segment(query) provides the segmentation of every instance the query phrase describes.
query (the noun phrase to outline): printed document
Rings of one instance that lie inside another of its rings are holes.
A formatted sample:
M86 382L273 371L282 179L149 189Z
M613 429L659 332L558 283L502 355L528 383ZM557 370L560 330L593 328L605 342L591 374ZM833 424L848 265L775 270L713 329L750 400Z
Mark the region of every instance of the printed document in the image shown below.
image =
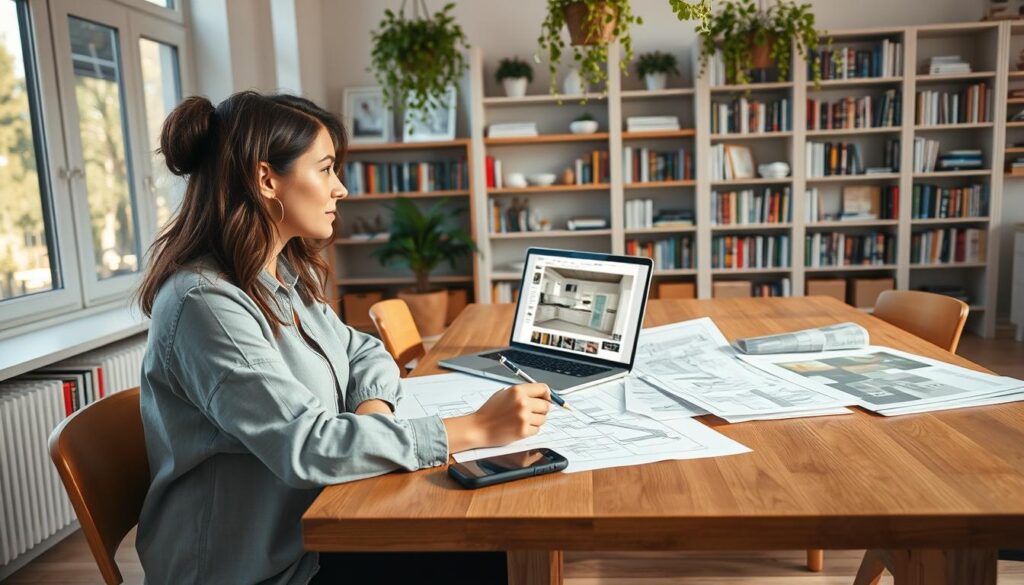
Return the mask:
M886 347L870 346L863 349L811 355L797 353L759 356L741 356L742 360L755 366L770 374L810 389L846 395L864 408L886 415L905 414L990 403L995 400L1006 402L1024 393L1024 381L984 373Z
M724 456L748 452L748 448L693 419L655 420L626 410L624 380L617 380L602 385L584 389L567 399L573 409L569 410L552 405L545 424L537 435L497 448L476 449L454 454L456 461L466 461L542 447L551 448L566 457L569 462L566 473L671 460ZM404 395L395 415L404 419L438 414L443 417L463 415L475 411L496 391L506 385L469 375L456 373L402 379Z
M869 344L869 335L866 329L856 323L847 322L837 324L787 333L740 339L736 340L733 345L740 352L751 355L807 352L816 352L863 348Z
M793 416L804 416L844 411L841 407L857 403L851 397L828 389L814 388L778 378L736 359L736 353L710 318L701 318L643 330L641 334L634 364L634 374L656 384L661 388L696 406L728 420L757 420L763 418L777 418L787 413Z

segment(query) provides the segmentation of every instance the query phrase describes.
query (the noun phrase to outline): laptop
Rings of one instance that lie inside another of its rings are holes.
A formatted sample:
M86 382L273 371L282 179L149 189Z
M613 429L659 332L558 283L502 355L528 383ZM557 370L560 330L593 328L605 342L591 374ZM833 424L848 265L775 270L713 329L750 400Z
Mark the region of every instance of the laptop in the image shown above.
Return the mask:
M561 393L565 393L626 376L633 367L638 338L644 316L653 269L652 260L647 258L539 248L530 248L527 253L509 346L439 361L439 365L454 370L515 384L523 382L498 363L498 356L503 355L536 380Z

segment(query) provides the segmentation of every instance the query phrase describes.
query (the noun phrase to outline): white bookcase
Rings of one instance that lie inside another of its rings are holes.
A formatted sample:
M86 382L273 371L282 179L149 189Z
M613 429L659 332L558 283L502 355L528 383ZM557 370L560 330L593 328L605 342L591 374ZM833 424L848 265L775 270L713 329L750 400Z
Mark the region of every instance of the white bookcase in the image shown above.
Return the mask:
M795 55L788 80L739 86L710 86L706 78L671 79L668 90L640 90L636 74L624 78L619 72L619 47L610 47L606 92L570 97L540 95L512 98L484 92L500 90L485 81L484 55L479 48L470 49L470 66L461 103L468 105L469 136L464 142L470 161L472 227L481 255L452 279L474 286L476 302L491 302L494 283L517 283L521 274L511 263L522 260L529 245L618 253L625 253L627 241L686 236L693 238L696 263L692 267L655 271L656 282L693 282L698 298L711 298L713 282L740 279L762 284L788 277L793 295L803 295L808 278L878 276L894 278L898 290L933 285L960 285L967 289L971 306L969 329L991 337L995 327L1004 164L1007 154L1024 154L1024 123L1007 123L1007 84L1024 81L1024 71L1009 71L1010 52L1024 49L1024 24L976 22L970 23L829 31L833 46L869 47L885 38L902 44L902 75L823 81L817 85L808 80L807 64ZM807 99L879 96L891 88L901 93L901 124L892 127L827 130L807 129ZM895 261L884 265L805 267L805 236L833 232L861 234L876 232L890 234L896 245ZM769 224L713 225L711 198L716 191L769 186L790 188L791 221ZM823 206L837 211L843 186L870 185L899 187L899 207L895 218L851 221L808 221L805 208L808 189L818 189ZM742 96L758 99L788 98L790 130L761 134L711 134L712 104ZM551 172L559 176L576 158L596 150L608 150L609 182L598 184L516 188L487 188L487 156L501 159L503 174ZM989 88L987 121L924 127L915 124L916 92L923 90L959 91L983 80ZM717 235L773 235L789 235L790 259L788 267L757 269L712 268L712 240ZM911 263L911 242L915 233L940 228L977 228L988 232L985 261L940 265ZM887 140L899 140L899 171L886 174L807 177L807 142L846 142L859 145L865 167L880 166ZM988 190L989 212L978 218L912 219L912 195L915 183L951 187L983 184ZM642 184L624 183L623 152L624 147L692 150L695 162L693 179ZM711 148L721 143L746 145L759 163L781 160L791 165L789 178L711 181ZM914 173L913 144L916 136L940 141L940 150L975 148L983 150L983 170ZM528 199L532 209L551 222L551 231L490 233L491 199L508 202ZM654 209L694 210L693 227L625 229L625 203L634 199L652 199ZM338 278L341 285L383 285L383 277L362 252L354 255L349 246L365 250L373 243L344 242L339 248L349 256L334 265L357 268ZM681 131L640 134L624 132L625 120L632 115L678 115ZM490 123L535 121L540 137L492 139L485 135ZM929 58L958 53L972 64L971 74L927 75ZM607 230L567 231L565 223L570 217L598 215L610 220ZM584 111L600 122L597 135L570 135L569 123ZM694 47L662 47L674 52L699 50ZM373 276L364 281L356 274L365 270ZM399 144L387 148L398 158ZM1005 150L1008 141L1022 145Z

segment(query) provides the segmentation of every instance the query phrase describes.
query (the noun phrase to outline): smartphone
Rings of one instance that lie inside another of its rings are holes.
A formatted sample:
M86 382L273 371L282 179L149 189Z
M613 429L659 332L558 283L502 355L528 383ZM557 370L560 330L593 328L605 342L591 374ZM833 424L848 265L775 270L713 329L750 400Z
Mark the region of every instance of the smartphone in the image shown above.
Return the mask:
M553 450L546 448L541 448L449 465L448 474L465 488L474 489L518 479L551 473L565 469L568 464L567 459Z

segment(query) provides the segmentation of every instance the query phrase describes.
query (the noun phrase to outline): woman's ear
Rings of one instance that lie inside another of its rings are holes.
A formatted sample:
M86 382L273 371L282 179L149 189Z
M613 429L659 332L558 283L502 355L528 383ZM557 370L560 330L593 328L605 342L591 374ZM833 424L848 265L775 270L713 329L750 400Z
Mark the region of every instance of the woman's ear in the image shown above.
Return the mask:
M268 163L262 161L258 163L257 174L257 183L262 196L269 198L274 198L277 196L276 189L276 183L275 176L272 169Z

